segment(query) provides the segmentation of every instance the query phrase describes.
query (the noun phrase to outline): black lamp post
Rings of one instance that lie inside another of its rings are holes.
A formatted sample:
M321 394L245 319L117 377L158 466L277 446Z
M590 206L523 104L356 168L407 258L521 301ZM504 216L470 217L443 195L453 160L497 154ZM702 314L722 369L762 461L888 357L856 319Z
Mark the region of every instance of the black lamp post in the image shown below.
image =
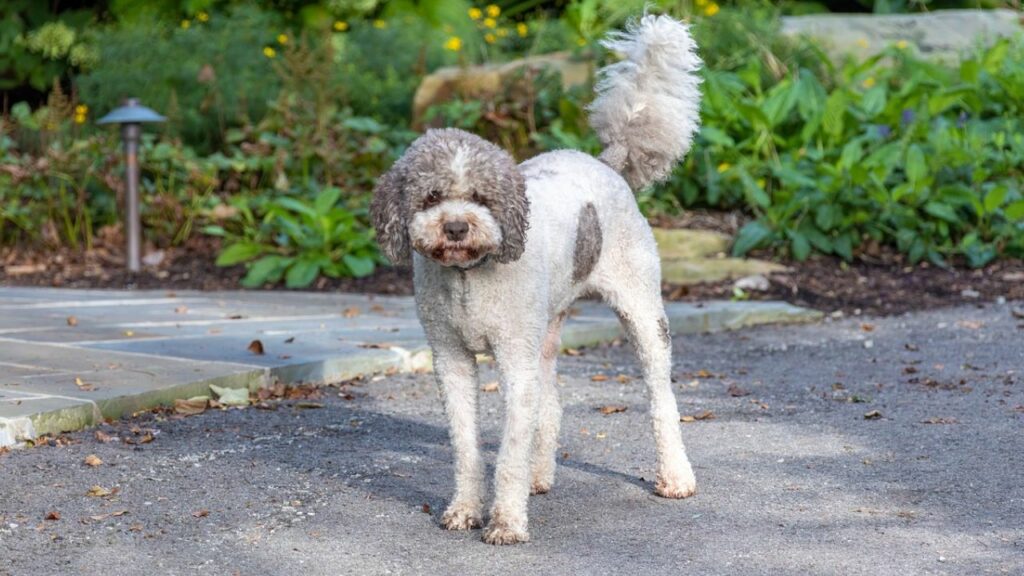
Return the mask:
M100 124L121 124L125 152L126 198L125 230L127 241L127 266L130 271L137 272L141 270L141 232L139 190L139 170L138 152L141 130L141 123L164 122L165 118L154 111L140 104L137 98L129 98L124 101L122 106L115 109L96 122Z

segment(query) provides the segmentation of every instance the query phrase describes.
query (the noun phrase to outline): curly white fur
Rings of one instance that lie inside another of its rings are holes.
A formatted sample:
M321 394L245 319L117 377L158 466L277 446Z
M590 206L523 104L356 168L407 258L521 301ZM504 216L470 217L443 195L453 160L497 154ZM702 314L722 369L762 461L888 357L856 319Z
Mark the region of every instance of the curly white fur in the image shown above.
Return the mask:
M684 498L696 492L695 479L682 442L678 410L671 386L671 341L660 293L660 262L654 237L623 174L637 187L665 173L687 148L696 124L696 79L687 72L697 65L685 26L665 17L646 17L625 36L615 36L611 45L628 48L633 59L606 73L602 95L595 104L595 124L610 145L605 164L581 152L564 150L543 154L517 166L509 155L496 146L461 130L432 130L417 140L393 168L379 180L371 209L380 244L393 261L412 260L418 314L434 353L434 366L448 418L455 463L455 496L442 517L442 526L454 530L476 528L484 522L485 469L480 448L476 353L493 353L505 402L503 437L495 465L494 498L483 540L496 545L528 541L528 494L548 492L554 480L561 413L555 379L561 327L572 303L583 295L599 295L617 312L636 349L648 390L658 459L655 492L667 498Z
M599 72L599 81L596 87L597 97L590 106L590 122L606 149L600 158L621 173L635 191L667 177L676 163L689 151L694 136L699 129L700 77L696 74L702 64L687 25L667 16L646 15L637 22L631 22L625 32L613 32L602 42L604 46L625 56L624 60L604 67Z

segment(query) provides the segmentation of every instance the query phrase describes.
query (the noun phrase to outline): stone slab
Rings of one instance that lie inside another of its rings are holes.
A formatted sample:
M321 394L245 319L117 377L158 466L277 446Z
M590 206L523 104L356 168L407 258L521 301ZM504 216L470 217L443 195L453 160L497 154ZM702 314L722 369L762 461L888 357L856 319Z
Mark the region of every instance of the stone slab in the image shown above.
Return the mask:
M1013 10L941 10L919 14L866 15L842 14L821 14L786 17L782 19L781 33L794 36L803 35L813 37L835 57L851 55L859 59L867 58L900 41L928 56L946 60L957 59L964 52L980 44L988 44L999 38L1021 34L1021 14Z
M209 385L255 389L275 381L325 383L373 373L422 371L431 368L431 357L411 298L329 294L246 292L196 293L80 291L0 287L0 313L6 321L0 333L0 446L15 445L27 439L86 427L108 418L117 418L183 398L210 393ZM666 303L666 312L675 333L734 329L753 324L812 321L821 314L780 303L740 302L711 302L702 304ZM623 336L616 316L607 306L585 300L574 305L563 334L564 347L578 347L606 342ZM247 350L250 342L257 339L263 343L265 355L257 355ZM79 319L76 327L66 325L69 314ZM82 390L75 378L93 386L94 390Z

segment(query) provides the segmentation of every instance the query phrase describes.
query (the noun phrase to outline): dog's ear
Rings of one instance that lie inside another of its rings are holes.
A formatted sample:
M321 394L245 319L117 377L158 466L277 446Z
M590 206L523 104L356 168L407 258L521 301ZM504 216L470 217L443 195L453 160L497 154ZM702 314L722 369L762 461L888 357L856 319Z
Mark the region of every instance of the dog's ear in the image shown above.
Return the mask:
M404 192L407 169L405 158L400 158L390 170L379 178L375 187L370 209L378 243L389 260L396 265L408 264L411 257L411 248L408 228L409 218Z
M505 263L511 262L520 258L525 249L526 235L529 223L529 203L526 193L526 184L525 179L515 164L514 160L509 155L502 164L499 180L500 194L496 195L496 201L492 211L501 228L503 239L502 244L495 256L498 262Z

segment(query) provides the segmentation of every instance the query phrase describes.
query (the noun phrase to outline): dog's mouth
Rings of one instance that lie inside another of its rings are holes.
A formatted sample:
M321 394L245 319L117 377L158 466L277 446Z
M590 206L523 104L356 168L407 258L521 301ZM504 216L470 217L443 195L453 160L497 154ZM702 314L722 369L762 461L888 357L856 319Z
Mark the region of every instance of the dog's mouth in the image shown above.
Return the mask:
M431 246L417 246L416 248L420 253L443 266L468 267L478 263L492 251L483 247L452 243L447 243Z

